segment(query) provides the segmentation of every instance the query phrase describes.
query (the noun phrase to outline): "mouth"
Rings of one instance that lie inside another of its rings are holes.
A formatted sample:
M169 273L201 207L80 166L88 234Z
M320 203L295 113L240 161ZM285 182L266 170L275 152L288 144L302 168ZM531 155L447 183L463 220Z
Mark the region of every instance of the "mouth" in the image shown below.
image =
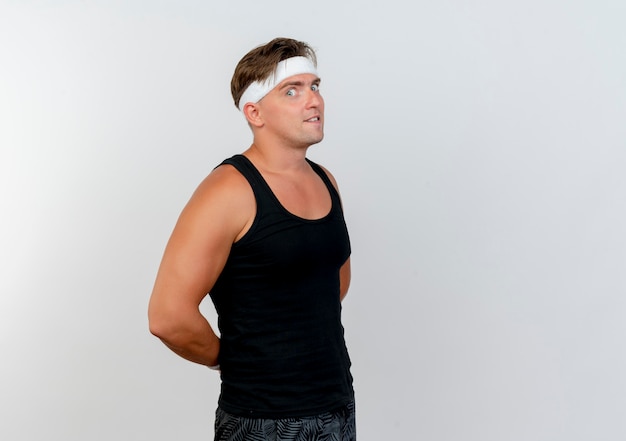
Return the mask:
M309 119L305 120L305 122L318 122L320 121L320 117L318 116L314 116L316 117L313 117Z

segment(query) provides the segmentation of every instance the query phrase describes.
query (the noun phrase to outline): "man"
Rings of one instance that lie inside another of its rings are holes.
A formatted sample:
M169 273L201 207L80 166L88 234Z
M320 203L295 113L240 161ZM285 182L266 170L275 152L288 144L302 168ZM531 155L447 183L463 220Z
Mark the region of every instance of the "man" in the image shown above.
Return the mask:
M336 183L330 173L306 158L307 148L323 139L324 102L320 94L315 52L305 43L282 37L250 51L237 65L231 83L232 97L253 131L253 144L243 153L226 160L201 183L182 212L166 248L151 297L149 309L150 331L182 358L220 370L222 385L216 417L215 440L313 440L324 439L355 440L354 401L350 363L344 340L341 319L341 301L346 295L350 279L350 246ZM220 338L199 311L199 305L208 292L217 310Z

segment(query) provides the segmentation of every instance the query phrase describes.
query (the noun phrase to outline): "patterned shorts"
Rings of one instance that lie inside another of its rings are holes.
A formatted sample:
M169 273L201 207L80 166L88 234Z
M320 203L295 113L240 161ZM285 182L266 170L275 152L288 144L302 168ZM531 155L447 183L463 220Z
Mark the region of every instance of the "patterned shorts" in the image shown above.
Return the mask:
M356 441L355 412L354 403L350 403L337 411L323 413L319 415L310 417L277 419L248 418L233 415L225 412L219 407L216 412L215 429L215 441Z

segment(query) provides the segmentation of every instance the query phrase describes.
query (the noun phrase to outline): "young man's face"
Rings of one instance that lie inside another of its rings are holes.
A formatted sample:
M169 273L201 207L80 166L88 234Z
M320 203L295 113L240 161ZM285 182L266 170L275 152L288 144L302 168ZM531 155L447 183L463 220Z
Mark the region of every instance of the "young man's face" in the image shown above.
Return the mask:
M292 76L285 79L257 103L264 123L264 128L282 141L295 147L306 147L319 142L323 139L324 108L324 102L319 90L320 79L316 75L307 73Z

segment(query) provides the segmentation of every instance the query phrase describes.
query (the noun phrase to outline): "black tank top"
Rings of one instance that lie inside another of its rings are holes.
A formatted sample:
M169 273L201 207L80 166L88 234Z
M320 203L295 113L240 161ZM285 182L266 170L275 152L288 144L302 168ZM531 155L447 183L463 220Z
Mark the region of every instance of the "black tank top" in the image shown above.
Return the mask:
M243 416L265 418L282 418L314 415L338 408L353 400L352 377L349 370L350 362L344 339L339 288L339 270L350 254L350 244L338 193L323 170L311 161L306 160L324 182L332 197L332 208L326 216L317 220L309 220L293 215L282 206L253 164L244 155L236 155L222 163L232 165L249 181L256 199L256 215L250 230L232 246L226 265L210 293L218 315L218 326L221 334L220 361L222 383L219 405L226 412Z

